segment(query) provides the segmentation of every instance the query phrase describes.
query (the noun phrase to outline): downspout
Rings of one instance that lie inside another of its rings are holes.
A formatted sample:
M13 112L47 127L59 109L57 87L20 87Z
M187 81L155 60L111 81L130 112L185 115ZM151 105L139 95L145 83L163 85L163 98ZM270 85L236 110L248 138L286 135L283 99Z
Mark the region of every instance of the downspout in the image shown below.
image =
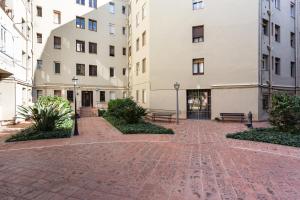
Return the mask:
M259 38L258 45L258 59L259 57L258 64L258 69L259 67L258 73L259 81L259 85L261 88L263 80L262 75L261 61L262 59L262 37L261 30L262 32L261 28L262 12L262 1L260 0L259 3L259 12L258 16L259 14L258 31L258 40Z
M299 5L298 0L295 0L295 45L296 43L295 50L295 79L294 77L295 85L295 95L297 95L297 88L298 90L297 83L298 69L299 63L298 56L299 48L298 50L299 46L298 26L299 20L298 7Z
M268 32L269 40L268 46L269 56L269 81L268 85L269 101L269 105L271 105L272 101L272 89L273 85L272 80L273 70L272 47L272 15L272 3L273 2L269 1L269 10L267 11L269 18L269 28Z

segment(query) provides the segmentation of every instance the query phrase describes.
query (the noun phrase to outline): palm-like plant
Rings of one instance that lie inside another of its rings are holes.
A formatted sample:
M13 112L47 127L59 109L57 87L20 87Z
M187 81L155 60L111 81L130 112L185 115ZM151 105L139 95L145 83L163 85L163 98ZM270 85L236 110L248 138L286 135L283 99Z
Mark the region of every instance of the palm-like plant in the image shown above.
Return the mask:
M71 114L72 110L64 105L63 103L58 104L56 103L45 104L39 101L35 104L35 105L27 107L23 106L19 106L19 113L21 117L28 120L32 120L34 128L38 131L52 131L56 128L60 127L65 121L71 117Z

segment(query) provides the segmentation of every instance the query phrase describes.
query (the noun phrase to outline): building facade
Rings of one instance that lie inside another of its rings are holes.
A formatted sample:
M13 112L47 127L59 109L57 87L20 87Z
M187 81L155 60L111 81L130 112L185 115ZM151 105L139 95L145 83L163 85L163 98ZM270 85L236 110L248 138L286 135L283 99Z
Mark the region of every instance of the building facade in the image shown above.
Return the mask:
M127 1L119 0L109 2L102 0L91 0L87 1L81 0L67 0L63 3L59 0L46 1L44 0L33 0L34 31L35 71L34 77L35 91L34 96L36 98L42 95L57 96L61 96L66 98L72 102L74 101L74 89L72 78L76 76L79 80L77 91L77 107L105 107L108 101L112 99L121 98L127 95L128 72L127 45L128 32L127 27Z
M89 0L67 0L62 3L58 0L47 1L43 0L34 0L33 4L34 50L34 72L35 98L42 95L53 95L62 96L73 102L74 96L72 78L75 76L79 78L79 85L77 91L78 107L104 107L109 100L131 96L142 106L151 110L175 111L176 105L176 93L174 89L175 82L180 83L179 100L181 117L192 119L215 119L221 112L246 113L252 111L255 120L266 120L271 95L276 92L299 93L300 80L299 57L299 2L295 0L228 0L224 1L214 0L180 0L175 2L170 0L117 0L113 1Z
M0 0L0 29L0 72L0 124L7 122L15 122L18 110L18 106L23 105L30 105L32 102L32 83L33 81L32 76L33 72L32 67L33 67L32 40L32 34L33 26L32 28L31 2L26 0Z
M250 110L257 121L267 119L267 109L269 105L271 94L281 91L293 94L299 91L299 5L299 1L275 0L229 0L223 1L215 0L165 1L153 0L132 0L130 4L131 10L129 17L130 36L128 48L133 50L129 57L130 79L130 90L133 97L144 106L151 109L166 110L174 111L176 107L176 93L173 86L176 81L180 83L179 101L181 118L200 119L215 119L221 113L248 113Z

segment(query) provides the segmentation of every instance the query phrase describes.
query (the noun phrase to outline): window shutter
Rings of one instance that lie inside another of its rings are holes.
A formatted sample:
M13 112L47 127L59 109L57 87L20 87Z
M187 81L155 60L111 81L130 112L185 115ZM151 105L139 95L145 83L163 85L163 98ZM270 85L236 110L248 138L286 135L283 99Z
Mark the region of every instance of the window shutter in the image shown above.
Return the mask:
M202 26L195 26L197 27L193 27L193 38L198 38L203 37L204 33L203 35L204 29L204 27Z

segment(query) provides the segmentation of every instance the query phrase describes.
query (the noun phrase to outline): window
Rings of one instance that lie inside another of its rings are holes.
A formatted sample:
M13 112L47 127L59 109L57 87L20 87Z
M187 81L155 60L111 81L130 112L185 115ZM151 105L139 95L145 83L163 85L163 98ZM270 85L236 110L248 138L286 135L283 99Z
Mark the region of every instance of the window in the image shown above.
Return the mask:
M105 102L106 100L106 92L104 91L100 91L100 102Z
M109 32L111 35L115 35L115 25L113 24L109 24Z
M61 37L54 36L54 49L61 49Z
M136 90L136 102L139 102L139 90Z
M97 29L97 21L95 20L89 19L88 23L88 27L90 31L95 31L96 33Z
M125 49L124 47L122 52L125 57L126 55L126 47Z
M193 0L192 4L193 6L193 10L197 10L202 9L204 8L204 4L203 0Z
M81 29L85 29L85 19L81 17L76 17L76 27Z
M67 90L67 99L69 102L73 102L74 100L74 92L71 90Z
M268 110L269 108L269 95L268 94L264 94L262 99L263 109L264 110Z
M38 69L42 68L43 64L43 61L41 60L37 60L37 67Z
M131 46L129 46L128 49L128 55L130 58L131 54Z
M113 14L115 13L115 3L111 2L109 2L109 12Z
M264 54L262 56L262 69L264 70L268 70L269 68L269 56Z
M42 34L41 33L37 33L37 43L42 43Z
M76 64L76 75L81 76L85 76L85 65L83 64Z
M204 26L194 26L193 29L193 43L197 43L205 41L204 40Z
M142 73L145 73L146 71L146 59L145 57L142 61Z
M37 15L38 17L42 17L42 7L38 6L36 8L37 12Z
M193 75L203 75L204 73L204 59L202 58L198 59L193 59Z
M280 75L281 71L281 59L279 58L275 58L275 73L276 75Z
M136 27L140 26L139 25L139 11L136 15Z
M76 3L81 5L85 5L85 0L76 0Z
M89 42L89 53L93 54L97 54L97 43L95 43Z
M43 95L43 90L37 90L37 101L39 98L40 97L44 96Z
M123 91L123 99L127 98L127 92L125 91Z
M61 70L61 64L58 62L54 62L54 73L56 74L60 74Z
M139 74L140 63L138 61L136 64L136 76L140 75Z
M142 7L142 19L144 20L146 17L146 2Z
M76 40L76 51L79 52L83 52L84 54L85 50L85 42L84 41Z
M275 8L280 9L280 0L274 0L275 2Z
M142 90L142 103L146 103L146 91L144 90Z
M295 18L296 9L295 8L295 4L291 2L290 7L290 13L291 17Z
M61 97L61 90L54 90L54 96Z
M89 65L89 76L97 76L97 66L95 65Z
M126 6L122 6L122 14L126 14Z
M110 77L114 77L115 76L115 72L113 67L110 67Z
M295 33L291 32L290 35L290 44L292 48L295 48Z
M139 37L136 41L136 51L139 51Z
M115 100L116 98L116 93L111 91L109 94L110 98L110 100Z
M126 35L126 27L122 27L122 34L125 35Z
M89 0L89 7L96 8L97 8L97 0Z
M275 35L275 40L276 42L280 42L280 26L279 25L275 25L275 32L274 37Z
M110 45L109 48L109 55L113 57L115 56L115 46Z
M142 35L142 46L145 46L146 44L146 31L144 31Z
M268 20L263 19L262 22L262 30L264 35L268 36L269 32L269 24Z
M54 24L61 24L61 12L59 11L55 11L54 9L53 14L53 18L54 22L53 20Z
M293 78L297 77L296 76L296 63L295 62L291 62L290 71L290 76Z
M124 73L122 73L124 77L126 74L127 69L125 68L123 68L122 72Z

